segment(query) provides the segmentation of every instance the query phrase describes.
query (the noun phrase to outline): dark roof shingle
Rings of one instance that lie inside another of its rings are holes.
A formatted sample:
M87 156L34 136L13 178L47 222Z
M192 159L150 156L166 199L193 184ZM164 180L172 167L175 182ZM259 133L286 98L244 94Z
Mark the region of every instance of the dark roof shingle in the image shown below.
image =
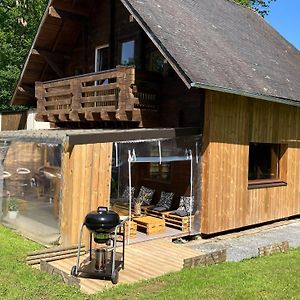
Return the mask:
M121 0L161 48L171 61L175 63L187 83L197 83L201 86L214 87L249 95L291 100L290 103L300 103L300 52L289 43L260 16L252 10L227 0Z

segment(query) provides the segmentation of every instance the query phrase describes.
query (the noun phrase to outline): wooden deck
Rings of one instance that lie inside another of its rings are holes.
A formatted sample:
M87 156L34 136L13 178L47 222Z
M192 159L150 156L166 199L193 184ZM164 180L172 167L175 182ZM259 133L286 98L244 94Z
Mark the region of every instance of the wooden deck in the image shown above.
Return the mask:
M146 279L154 278L170 272L182 270L184 260L193 257L197 257L202 254L198 251L190 249L182 245L174 244L168 239L158 239L126 246L125 263L125 270L120 270L120 283L131 283ZM80 278L79 276L78 281L80 288L84 293L92 294L113 286L111 282L97 279ZM63 277L68 276L72 267L76 262L76 258L68 258L47 263L52 267L63 272ZM82 256L81 261L88 256Z

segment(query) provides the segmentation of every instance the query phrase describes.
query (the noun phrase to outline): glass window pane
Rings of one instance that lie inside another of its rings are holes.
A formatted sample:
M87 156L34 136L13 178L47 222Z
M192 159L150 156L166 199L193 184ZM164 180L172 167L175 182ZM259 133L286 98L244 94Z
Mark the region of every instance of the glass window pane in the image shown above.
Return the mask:
M279 171L280 149L280 144L254 143L250 143L249 148L249 165L248 178L249 180L266 179L279 179Z
M150 62L149 71L151 71L161 73L163 72L164 58L158 51L155 51L151 53L150 58Z
M130 40L132 41L123 42L121 46L121 62L120 60L121 65L133 65L134 63L134 52L135 44L134 40Z
M109 47L104 47L102 48L97 48L96 51L96 59L95 68L95 72L99 72L101 71L108 70L109 68Z

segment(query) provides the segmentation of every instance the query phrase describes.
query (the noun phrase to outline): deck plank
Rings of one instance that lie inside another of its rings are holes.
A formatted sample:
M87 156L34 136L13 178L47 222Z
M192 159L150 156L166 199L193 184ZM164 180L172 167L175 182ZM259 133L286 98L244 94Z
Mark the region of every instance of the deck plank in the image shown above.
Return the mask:
M120 270L120 283L133 283L144 279L148 279L157 277L173 271L178 271L182 269L184 259L195 257L200 255L199 251L188 248L183 245L177 245L173 243L168 239L157 239L144 242L133 244L126 246L125 259L125 270ZM83 293L92 294L113 286L111 282L106 280L83 278L80 277L80 287ZM76 262L76 258L68 258L48 263L53 266L68 274L69 274L72 267ZM87 254L81 257L81 261L89 256Z

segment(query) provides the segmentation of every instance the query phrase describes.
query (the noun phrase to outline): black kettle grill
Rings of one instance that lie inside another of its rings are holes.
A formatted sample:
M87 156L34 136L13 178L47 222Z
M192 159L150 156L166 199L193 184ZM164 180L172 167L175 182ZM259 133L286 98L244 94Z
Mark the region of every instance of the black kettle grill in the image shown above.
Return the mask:
M107 278L111 279L112 283L114 284L118 283L120 269L124 269L125 247L125 224L126 220L120 222L120 216L115 212L110 210L106 207L98 207L97 211L92 211L86 215L84 222L81 226L80 230L77 259L77 264L72 267L71 271L71 275L75 276L84 275L84 274L91 277L102 278L106 279ZM90 234L89 261L88 265L80 266L80 250L84 225L89 230ZM116 253L117 242L122 243L122 258L119 260L116 259ZM92 249L92 240L93 236L95 244L101 244L100 248ZM95 259L92 258L93 251L95 254ZM122 239L117 239L119 235Z

